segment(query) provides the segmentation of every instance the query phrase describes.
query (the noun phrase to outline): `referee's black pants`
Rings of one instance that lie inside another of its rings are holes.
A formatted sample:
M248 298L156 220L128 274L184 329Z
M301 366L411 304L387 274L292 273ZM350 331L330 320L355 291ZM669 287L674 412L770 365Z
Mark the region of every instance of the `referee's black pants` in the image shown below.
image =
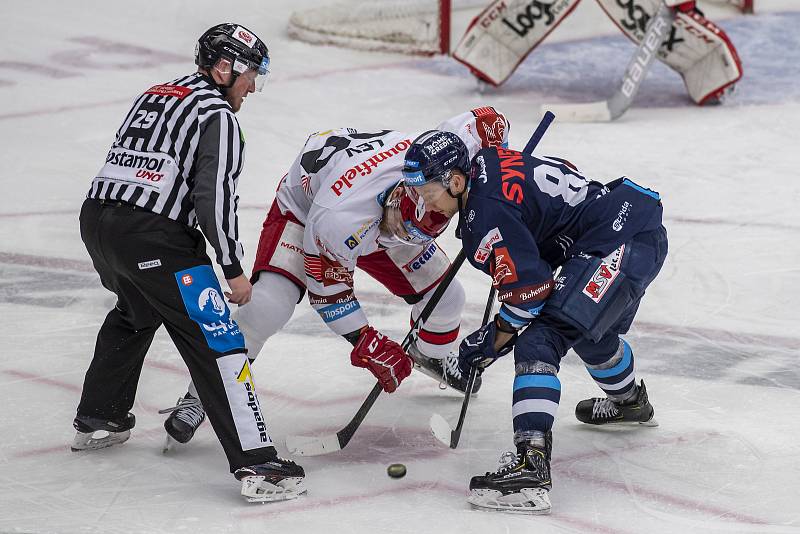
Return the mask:
M85 377L78 414L110 420L120 420L131 410L145 356L157 329L163 324L186 364L208 417L226 453L232 472L239 467L261 463L274 457L275 452L265 426L251 377L243 344L223 351L211 335L227 334L236 323L198 321L197 298L192 301L182 294L181 281L220 288L212 269L213 282L205 279L212 265L205 251L205 240L199 231L167 218L125 204L86 199L81 210L80 223L81 236L104 286L118 296L116 307L109 312L98 334L93 359ZM214 318L224 310L230 316L219 290L210 288L213 300L206 298L205 302Z

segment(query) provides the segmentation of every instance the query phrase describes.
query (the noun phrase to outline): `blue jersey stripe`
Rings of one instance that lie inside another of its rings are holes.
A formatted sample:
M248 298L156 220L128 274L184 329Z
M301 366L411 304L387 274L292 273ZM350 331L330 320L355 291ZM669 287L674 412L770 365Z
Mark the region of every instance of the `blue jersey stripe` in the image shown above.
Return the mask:
M626 185L635 189L640 192L653 198L660 201L660 195L656 192L643 187L626 178L623 181L623 185Z
M528 325L533 318L524 318L520 317L509 310L505 304L499 310L500 316L509 323L513 326L517 328L521 328Z

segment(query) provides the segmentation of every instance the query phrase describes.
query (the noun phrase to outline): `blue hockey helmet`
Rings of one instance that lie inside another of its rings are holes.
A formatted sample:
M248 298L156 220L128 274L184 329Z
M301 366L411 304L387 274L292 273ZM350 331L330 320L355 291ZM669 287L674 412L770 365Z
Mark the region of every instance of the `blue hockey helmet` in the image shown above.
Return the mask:
M462 140L454 133L436 130L430 130L417 137L412 144L406 154L402 173L406 187L420 186L433 181L440 181L447 187L453 170L457 169L467 176L470 168L470 161L468 149Z
M469 152L463 141L453 133L431 129L417 137L406 153L402 172L405 194L399 203L404 225L411 241L422 243L428 242L442 233L449 223L450 217L438 211L427 208L425 200L426 196L431 200L443 194L450 194L449 187L452 172L459 169L465 176L469 170Z

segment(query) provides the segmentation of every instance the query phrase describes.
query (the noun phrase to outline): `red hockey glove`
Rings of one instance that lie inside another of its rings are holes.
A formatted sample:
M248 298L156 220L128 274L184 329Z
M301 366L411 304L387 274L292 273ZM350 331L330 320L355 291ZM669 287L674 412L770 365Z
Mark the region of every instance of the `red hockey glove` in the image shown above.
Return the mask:
M412 361L398 344L371 327L367 327L361 334L351 354L351 364L357 367L367 368L377 379L385 391L389 393L394 392L402 381L411 373Z

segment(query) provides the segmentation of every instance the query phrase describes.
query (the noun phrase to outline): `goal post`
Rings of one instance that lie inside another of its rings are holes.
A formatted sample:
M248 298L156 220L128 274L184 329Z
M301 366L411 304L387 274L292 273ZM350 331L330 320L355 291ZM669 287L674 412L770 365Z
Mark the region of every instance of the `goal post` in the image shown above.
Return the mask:
M382 51L424 55L451 54L451 37L454 25L459 27L459 33L465 29L466 23L491 4L491 0L320 0L316 6L292 12L288 24L288 32L291 37L314 44L324 44L371 51ZM710 2L735 6L746 13L752 13L754 0L701 0L700 4ZM540 0L512 0L501 4L503 10L520 7L524 8L527 3L538 4ZM455 36L457 42L461 38L460 34ZM548 4L554 0L544 0ZM588 3L595 0L582 0ZM454 16L458 21L453 23Z
M288 25L289 34L296 39L316 44L329 44L358 49L430 55L439 54L449 54L450 48L451 0L341 0L336 2L292 13Z

